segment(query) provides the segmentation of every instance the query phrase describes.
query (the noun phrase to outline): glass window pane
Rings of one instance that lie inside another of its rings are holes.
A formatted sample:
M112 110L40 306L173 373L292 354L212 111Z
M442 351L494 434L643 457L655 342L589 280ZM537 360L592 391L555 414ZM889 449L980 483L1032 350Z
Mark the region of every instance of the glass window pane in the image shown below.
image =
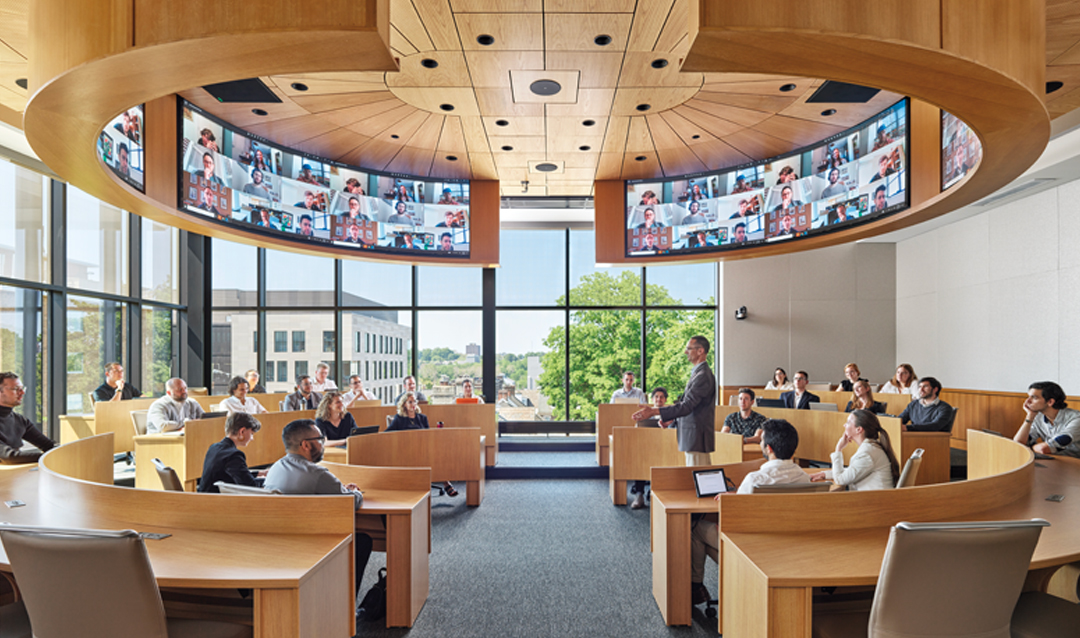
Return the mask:
M127 305L112 301L69 295L66 314L67 336L67 385L66 412L70 414L93 413L90 394L104 381L104 366L111 362L123 362Z
M212 238L211 242L212 260L212 281L213 293L212 302L214 307L253 307L257 305L257 247Z
M257 312L218 312L212 313L211 363L213 383L211 393L215 395L226 394L230 380L235 376L245 376L248 370L257 369L257 353L254 347L258 336ZM274 361L268 361L266 374L259 382L265 386L275 375ZM263 406L270 410L272 406Z
M496 344L497 352L496 373L497 411L501 419L511 421L564 420L566 412L565 389L565 313L561 311L499 311L496 315ZM479 388L473 390L479 394Z
M128 261L128 233L127 212L99 200L68 184L67 191L67 229L68 237L66 262L68 287L120 295L128 295L127 265Z
M5 161L0 161L0 276L37 282L49 282L48 219L47 211L49 180L40 174Z
M715 370L715 310L649 310L646 315L647 327L646 339L648 392L660 385L668 389L669 401L675 401L682 393L689 378L691 367L686 358L685 349L689 338L698 335L704 336L711 342L707 360L711 368Z
M566 230L503 230L500 235L500 268L496 270L497 288L496 304L500 306L544 306L565 304L566 282Z
M641 267L613 267L597 268L595 254L595 231L571 230L570 251L571 284L570 297L570 304L576 306L619 305L641 306Z
M0 285L0 371L9 371L17 373L26 390L23 402L15 411L37 424L47 423L46 405L45 369L47 358L43 338L43 308L48 296L38 291Z
M360 375L364 389L373 394L385 404L390 404L402 390L403 380L411 364L412 350L412 315L410 311L366 310L362 311L346 311L342 313L343 342L342 347L342 370L341 379L346 383L351 375ZM380 336L391 341L397 346L387 353L380 354L370 345L378 341Z
M418 387L432 403L452 403L460 393L461 379L472 378L475 392L482 387L481 319L483 314L479 311L432 311L418 313Z
M412 305L412 266L402 264L366 262L351 260L342 260L342 287L343 297L342 304L347 307L362 306L391 306L408 307Z
M334 303L334 259L318 257L268 249L266 259L267 305L280 307L305 306L332 307Z
M705 263L654 267L645 268L647 304L651 306L694 305L715 305L716 291L716 277L717 267L715 263Z
M421 266L417 268L418 288L418 303L422 306L465 307L467 306L482 306L482 268L469 268Z
M174 374L173 337L176 332L177 313L171 309L147 306L143 306L142 311L142 378L138 385L144 396L161 396L165 393L164 385Z
M571 313L570 336L570 420L595 420L597 404L609 402L614 391L621 386L622 372L627 370L640 371L641 355L640 310L582 310Z
M306 343L321 344L323 331L334 331L334 316L332 312L299 312L278 311L266 313L266 324L268 333L273 334L283 332L288 335L289 351L276 352L267 356L278 364L278 374L276 380L264 384L269 392L290 392L294 389L296 370L307 370L301 374L313 375L318 363L323 362L333 366L334 358L332 354L328 356L322 353L320 348L307 348Z
M142 230L142 259L141 270L142 298L151 300L179 304L178 260L179 256L179 231L172 227L154 222L148 219L143 219L141 224Z

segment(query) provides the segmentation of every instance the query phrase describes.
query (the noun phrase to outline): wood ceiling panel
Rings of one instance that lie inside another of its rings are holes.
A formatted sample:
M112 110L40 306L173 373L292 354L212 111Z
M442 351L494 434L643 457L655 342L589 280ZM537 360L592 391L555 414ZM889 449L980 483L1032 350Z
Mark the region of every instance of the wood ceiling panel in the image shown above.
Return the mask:
M367 168L378 171L385 170L390 161L405 147L401 144L390 144L379 139L375 139L370 141L362 147L342 156L342 161L346 163Z
M1057 58L1078 43L1080 39L1080 4L1072 0L1046 0L1046 61L1048 65L1058 63Z
M636 10L626 50L633 51L653 51L657 41L670 13L673 2L669 0L656 0L652 2L641 2Z
M709 169L695 154L686 152L686 147L678 148L656 149L664 175L670 177L705 171Z
M390 45L392 49L399 53L401 57L415 54L419 50L393 25L391 25L390 34Z
M446 117L437 115L433 115L428 118L419 126L414 134L408 138L405 145L417 148L434 150L438 142Z
M546 68L555 70L572 69L581 71L579 88L614 88L618 85L620 69L623 63L623 51L581 52L547 51L546 56Z
M460 51L460 43L449 0L423 0L422 2L414 3L414 7L432 42L435 49L446 51L453 50Z
M682 40L686 39L688 33L690 10L690 0L675 0L671 7L671 11L657 40L656 51L672 51L676 49Z
M786 108L798 100L798 96L771 96L701 91L695 97L699 100L764 112L771 114Z
M595 173L600 157L600 153L596 151L585 152L577 151L563 154L564 164L567 169L576 168L588 168ZM593 149L599 149L600 145L593 145Z
M764 80L755 80L740 82L719 82L706 80L702 88L704 92L715 92L733 94L770 95L779 97L802 96L808 90L820 85L820 82L806 78L772 78ZM790 91L781 91L781 87L794 83L796 88Z
M14 91L10 90L6 87L0 87L0 105L16 111L20 114L24 111L27 100L27 98ZM18 117L21 119L21 115Z
M539 155L542 156L546 153L546 138L542 136L494 136L489 134L488 139L490 144L491 152L496 155L497 162L499 157L506 154L525 153L535 156ZM511 147L511 151L503 150L503 147Z
M529 50L538 51L543 49L543 15L538 13L493 14L487 13L463 13L455 16L463 48L467 50ZM481 45L475 40L479 35L492 35L495 39L494 43L488 46Z
M590 167L566 167L561 175L566 181L586 182L595 178L595 166ZM553 183L555 175L551 177L553 178L549 180L549 184Z
M352 129L365 134L370 135L385 143L399 146L404 145L429 118L439 117L409 105L404 105L360 122Z
M581 151L581 146L588 146L592 152L598 153L603 145L604 138L600 135L589 137L576 135L571 132L563 134L554 134L547 136L547 150L549 155L567 154L576 156L580 154L586 154L590 151Z
M621 50L625 49L633 17L632 14L605 13L601 14L559 13L545 13L544 18L544 34L545 48L549 51L588 51ZM612 39L609 45L602 47L595 43L594 39L601 35L607 35Z
M584 183L574 183L551 185L547 186L548 196L555 197L584 197L591 196L593 185L591 181Z
M316 95L327 95L344 93L379 92L386 90L385 73L371 73L371 77L363 81L345 80L334 80L308 77L304 75L274 76L263 79L268 83L272 83L285 95L292 97ZM305 91L291 88L292 83L302 83L309 88Z
M497 12L512 13L540 13L543 9L543 0L450 0L452 9L456 13L493 13Z
M463 53L459 51L427 51L421 54L406 57L400 60L400 71L387 73L385 83L390 86L449 87L471 87L470 73ZM433 69L422 66L422 62L429 59L433 60L439 64Z
M506 117L543 117L545 108L544 104L515 104L513 100L509 89L476 88L475 93L481 116Z
M636 0L544 0L544 10L551 13L631 13L635 11Z
M491 117L483 117L483 124L487 134L503 136L546 136L545 119L534 117L530 118L524 117L509 118ZM509 123L505 126L497 126L496 121L504 121Z
M625 151L630 121L630 117L610 117L608 122L604 137L604 142L602 150L602 154L614 153L619 155L621 165L621 156Z
M471 171L467 154L445 154L437 152L434 157L430 170L430 175L450 179L465 179L470 177ZM451 161L450 157L456 158Z
M692 145L716 138L711 131L706 127L695 123L682 116L679 108L658 114L673 131L688 145ZM708 118L713 121L718 119L696 111L702 118ZM722 122L727 126L732 123ZM737 130L742 127L736 127L732 130Z
M293 147L305 140L328 133L341 127L322 118L314 118L310 116L302 116L246 126L245 128L252 133L274 141L288 147Z
M655 148L654 142L645 117L633 117L629 119L629 126L625 149L625 153L638 153L653 152Z
M628 180L648 178L656 176L662 175L662 169L657 155L654 151L653 153L628 153L623 156L622 178Z
M511 186L502 185L500 191L502 196L511 197L546 197L548 194L546 187L530 185L528 192L522 192L520 185L509 185Z
M592 120L596 123L592 126L584 126L585 118L572 116L567 117L550 115L545 118L547 132L551 136L574 136L582 138L604 138L607 118Z
M696 110L714 116L743 127L752 126L767 118L771 114L761 111L748 109L701 100L695 98L688 101L683 105L674 109L690 119L690 115L682 109ZM718 135L724 134L713 132Z
M292 98L295 103L307 111L316 114L396 99L394 94L387 90L376 92L368 92L322 95L304 95Z
M680 73L677 61L666 55L649 52L627 52L622 67L619 83L619 88L648 87L693 87L699 90L705 81L702 73ZM668 60L668 66L660 69L653 68L652 63L658 60Z
M614 97L615 91L610 89L579 89L579 99L577 104L549 104L545 106L547 115L560 117L567 116L593 117L595 118L606 117L610 114L612 101Z
M654 145L657 150L666 149L681 149L683 153L686 153L687 140L683 138L658 114L653 114L645 117Z
M832 104L808 103L803 99L778 112L780 115L847 128L856 125L898 101L901 96L891 92L881 91L866 104ZM820 113L829 108L833 108L838 112L831 116L824 116Z
M697 87L620 88L616 92L612 110L613 115L633 116L642 115L648 112L658 112L679 106L699 93ZM643 111L638 110L638 105L651 105L650 109Z
M460 120L463 135L467 148L470 153L490 152L487 135L484 122L480 117L462 117L456 119Z
M1068 97L1074 89L1080 88L1080 65L1062 65L1047 67L1047 81L1059 81L1064 84L1063 88L1046 96L1047 107L1053 118L1073 109L1068 107L1069 101Z
M358 132L368 135L372 135L383 130L367 124L367 121L385 113L397 111L400 107L407 106L404 102L395 98L339 110L321 113L321 117L339 126L352 127Z
M400 99L419 108L438 114L443 112L439 105L449 104L454 107L453 111L445 113L457 116L479 116L480 112L476 100L476 96L473 89L467 88L441 87L392 87L392 92Z
M392 23L411 44L419 51L430 51L436 49L424 24L421 20L414 5L411 0L389 0L390 6L390 12Z
M1058 92L1063 95L1055 97L1055 99L1047 104L1047 108L1051 115L1055 117L1067 113L1080 107L1080 87L1071 91L1064 89Z
M783 154L794 150L798 145L762 133L751 129L747 129L725 137L724 140L737 150L753 158L765 158Z
M709 170L721 169L742 164L751 160L752 158L736 149L722 140L712 139L692 146L691 149L694 153Z
M280 103L266 104L261 107L267 112L267 116L258 116L253 113L249 104L220 104L203 89L198 88L184 91L180 95L197 106L241 128L247 128L251 126L279 120L305 116L309 115L307 111L291 100L287 99Z
M348 129L340 128L328 133L305 140L296 144L294 148L308 153L338 160L372 139Z
M469 153L469 160L473 173L473 177L477 179L498 179L499 175L491 153Z
M752 128L777 138L789 141L798 146L807 146L845 130L844 127L830 124L809 122L804 120L780 116L773 116Z
M29 54L29 2L25 0L6 0L0 3L0 39L18 53L25 59Z
M602 152L597 167L596 179L600 180L613 179L620 179L622 172L623 154L614 152Z
M499 88L510 89L510 69L544 69L544 53L540 51L482 51L468 50L465 54L473 86L480 88Z
M387 164L386 171L404 173L423 177L428 175L434 158L434 149L424 149L407 146L401 148L397 155Z
M467 148L461 122L461 118L453 117L447 117L445 121L436 150L440 154L455 154L460 155L466 153Z

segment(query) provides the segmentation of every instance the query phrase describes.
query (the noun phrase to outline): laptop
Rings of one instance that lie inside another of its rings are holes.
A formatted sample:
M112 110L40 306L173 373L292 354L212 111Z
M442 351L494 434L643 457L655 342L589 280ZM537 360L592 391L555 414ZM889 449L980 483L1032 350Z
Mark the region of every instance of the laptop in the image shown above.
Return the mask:
M758 408L784 408L786 407L782 399L758 398L756 402Z
M369 434L377 434L379 431L379 426L375 425L371 426L355 426L350 430L349 437Z
M829 402L822 403L821 401L816 403L810 403L808 407L812 410L824 411L837 412L838 408L837 404Z
M695 488L698 498L714 496L728 491L728 482L725 474L723 468L714 468L716 469L694 470L693 475Z
M215 418L228 417L229 412L225 411L220 411L216 412L204 412L202 419L210 419Z

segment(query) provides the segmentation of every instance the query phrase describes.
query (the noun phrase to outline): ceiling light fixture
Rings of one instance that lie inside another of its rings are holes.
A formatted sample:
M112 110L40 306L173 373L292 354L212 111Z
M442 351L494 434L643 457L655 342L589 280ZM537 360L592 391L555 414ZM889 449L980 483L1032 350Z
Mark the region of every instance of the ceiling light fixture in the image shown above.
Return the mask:
M823 111L822 111L820 115L824 117L828 117L836 114L837 113L836 109L827 109Z
M1046 84L1046 93L1049 94L1055 92L1063 87L1063 82L1057 81L1047 81Z
M23 89L28 89L28 82L27 78L19 78L14 81L16 85Z
M579 148L580 151L587 151L591 150L591 146L585 145L581 146Z
M651 64L652 68L656 69L660 69L664 68L668 66L668 60L664 59L656 59Z
M508 145L501 146L501 150L509 152L514 150L512 146Z
M546 162L544 163L536 164L533 169L540 172L552 172L558 170L559 166L553 163Z
M636 106L636 110L643 112L647 111L651 109L651 105L649 104L640 104Z
M597 123L593 120L589 119L582 121L583 126L589 127L593 126Z
M433 59L428 58L421 60L420 64L424 67L429 69L433 69L438 67L440 63Z
M635 157L635 161L642 162L640 161L645 161L647 158L647 156L642 155L640 156Z
M453 155L449 155L445 157L449 161L457 161L458 159L458 157Z
M506 120L497 120L495 123L496 125L501 127L505 127L509 125L509 122Z
M612 37L608 35L600 35L594 38L594 43L599 46L606 46L612 43Z
M252 109L252 113L260 117L269 115L268 114L268 112L264 110L259 108L254 108L256 109Z
M495 43L495 39L492 35L484 34L477 37L476 41L480 44L484 46L489 46Z
M308 91L309 87L305 84L300 82L295 82L291 84L291 88L297 91Z
M794 90L797 88L796 84L790 83L782 86L778 89L782 92L789 92Z
M530 91L539 96L552 96L558 94L561 90L561 85L557 82L552 80L543 79L532 82L530 85Z
M392 134L390 135L391 139L399 139L399 135L395 134Z
M453 111L455 107L453 105L449 104L441 104L439 108L444 111Z

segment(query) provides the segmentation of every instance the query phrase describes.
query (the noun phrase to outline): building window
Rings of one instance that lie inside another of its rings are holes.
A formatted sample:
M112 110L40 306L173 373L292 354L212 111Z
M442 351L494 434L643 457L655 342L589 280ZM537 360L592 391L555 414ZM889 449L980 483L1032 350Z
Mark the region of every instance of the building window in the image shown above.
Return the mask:
M369 381L371 380L370 371L370 361L365 361L365 370L364 379L365 381Z
M323 331L323 352L335 352L335 331Z
M253 352L258 352L259 343L258 336L258 331L253 331Z
M274 352L288 352L288 347L287 341L288 339L288 335L287 331L274 331Z
M360 344L361 338L361 333L356 331L354 339L354 352L358 353L361 352L361 348Z
M266 361L266 365L264 377L266 382L269 383L276 381L276 370L274 361Z
M294 364L294 379L298 379L303 376L308 376L308 361L296 361Z
M288 365L286 361L278 361L277 364L277 381L281 383L289 383L288 374Z
M292 352L305 352L306 342L305 344L306 334L304 331L292 331Z

